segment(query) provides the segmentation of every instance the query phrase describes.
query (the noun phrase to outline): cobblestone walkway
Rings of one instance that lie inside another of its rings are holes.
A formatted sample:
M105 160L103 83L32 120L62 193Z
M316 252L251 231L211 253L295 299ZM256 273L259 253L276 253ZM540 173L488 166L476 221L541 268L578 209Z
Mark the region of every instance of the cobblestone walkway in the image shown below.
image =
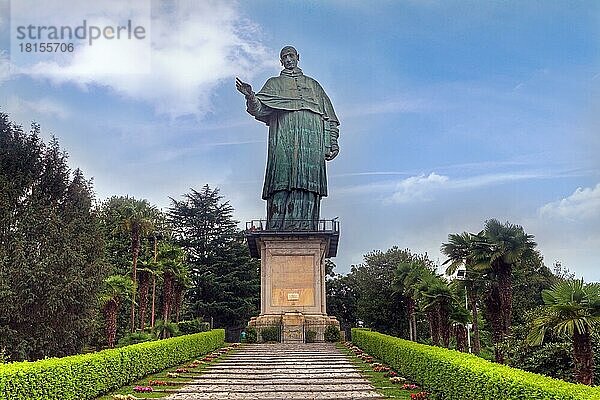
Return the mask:
M244 399L292 400L301 399L384 399L358 371L347 357L340 352L333 344L257 344L246 345L227 358L207 368L199 378L179 390L177 394L170 395L165 399L174 400L219 399L233 400Z

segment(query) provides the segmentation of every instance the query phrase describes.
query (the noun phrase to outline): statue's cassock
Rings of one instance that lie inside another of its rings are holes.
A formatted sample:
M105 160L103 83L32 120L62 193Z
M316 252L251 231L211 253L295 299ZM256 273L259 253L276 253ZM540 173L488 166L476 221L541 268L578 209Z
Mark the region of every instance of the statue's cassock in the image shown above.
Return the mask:
M268 155L262 198L267 200L267 211L268 229L283 230L314 230L319 219L320 200L327 195L326 156L331 149L331 143L337 144L339 122L330 100L321 86L317 81L303 74L301 69L297 67L293 69L284 69L279 76L270 78L254 98L247 101L247 111L256 118L269 126Z

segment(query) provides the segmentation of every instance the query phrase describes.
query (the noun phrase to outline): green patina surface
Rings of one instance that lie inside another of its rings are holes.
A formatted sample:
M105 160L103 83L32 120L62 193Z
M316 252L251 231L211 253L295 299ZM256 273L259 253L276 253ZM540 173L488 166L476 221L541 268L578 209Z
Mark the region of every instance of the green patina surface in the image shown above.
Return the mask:
M326 162L336 157L338 153L339 122L328 96L317 81L305 75L297 65L299 56L295 49L286 46L281 53L281 61L284 68L279 77L271 77L257 94L253 92L251 86L238 80L237 89L246 96L248 113L269 127L267 162L262 198L267 201L267 217L269 229L279 230L314 229L316 222L319 218L321 198L327 196Z

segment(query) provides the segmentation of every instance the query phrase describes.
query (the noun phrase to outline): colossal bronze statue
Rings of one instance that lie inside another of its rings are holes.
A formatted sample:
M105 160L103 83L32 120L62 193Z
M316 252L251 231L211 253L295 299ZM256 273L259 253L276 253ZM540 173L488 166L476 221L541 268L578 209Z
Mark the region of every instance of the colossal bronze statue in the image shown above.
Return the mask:
M236 87L246 98L247 112L269 127L268 150L267 164L262 198L267 201L267 229L279 231L298 230L315 230L319 215L321 197L327 196L327 183L325 162L334 159L339 153L338 139L339 133L338 127L339 122L330 100L323 89L317 81L305 75L297 65L300 58L295 48L287 46L281 50L280 58L283 69L278 77L269 78L259 93L254 93L250 85L236 78Z

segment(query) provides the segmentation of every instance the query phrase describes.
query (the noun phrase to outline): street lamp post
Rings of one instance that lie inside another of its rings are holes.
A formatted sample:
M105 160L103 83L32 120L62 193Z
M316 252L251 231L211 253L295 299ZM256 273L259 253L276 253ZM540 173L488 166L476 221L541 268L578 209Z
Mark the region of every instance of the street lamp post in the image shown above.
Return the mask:
M465 281L467 280L466 275L466 268L464 266L457 268L456 275L456 279L460 280ZM471 341L470 332L472 325L471 323L467 323L466 326L467 331L468 351L470 353L472 353ZM468 304L468 296L466 290L465 291L465 307L467 310L469 309Z

